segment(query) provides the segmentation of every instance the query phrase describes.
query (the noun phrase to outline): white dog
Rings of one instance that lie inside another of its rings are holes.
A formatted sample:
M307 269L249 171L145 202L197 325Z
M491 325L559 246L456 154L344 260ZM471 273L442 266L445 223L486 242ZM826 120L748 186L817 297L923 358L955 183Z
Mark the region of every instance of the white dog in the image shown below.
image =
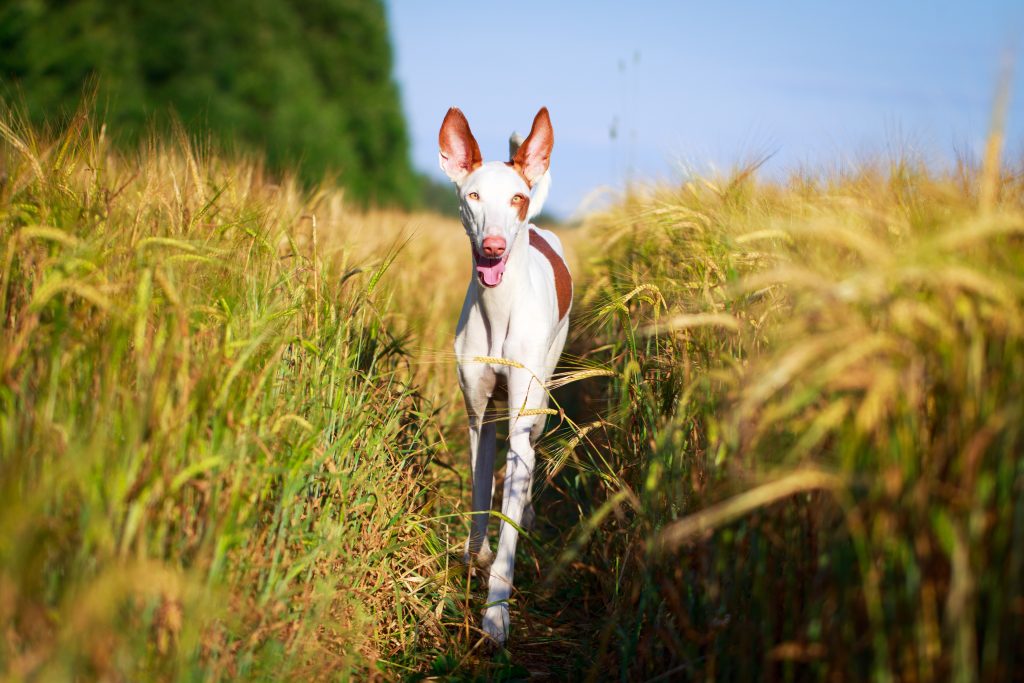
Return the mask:
M458 325L455 344L459 378L469 417L473 518L465 549L466 561L490 567L489 591L482 622L484 631L498 643L504 643L509 633L509 604L519 526L532 524L531 481L535 465L534 443L543 431L548 396L545 385L553 373L565 342L572 297L572 283L560 242L554 234L528 223L540 210L550 182L548 171L554 136L546 107L537 113L529 136L520 144L515 134L510 143L512 160L483 163L479 147L461 110L452 107L444 119L439 136L440 166L457 186L462 223L470 239L473 259L472 275ZM496 432L494 423L484 419L499 382L506 383L510 425L502 514L513 523L501 521L497 554L493 555L486 535L493 494ZM503 358L508 364L487 361Z

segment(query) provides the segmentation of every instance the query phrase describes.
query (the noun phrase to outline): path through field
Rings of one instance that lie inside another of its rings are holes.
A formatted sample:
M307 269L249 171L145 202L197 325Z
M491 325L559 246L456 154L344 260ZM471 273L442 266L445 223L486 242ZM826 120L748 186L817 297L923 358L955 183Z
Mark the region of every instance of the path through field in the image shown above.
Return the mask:
M540 472L535 478L534 489L537 524L529 538L521 537L517 555L515 604L512 610L513 630L506 652L481 654L478 646L453 674L455 678L485 676L555 680L579 679L589 666L587 652L601 605L588 594L586 567L572 566L561 568L553 582L550 578L579 521L579 513L561 491L558 480L546 481ZM450 271L435 278L449 290L438 293L437 317L428 328L414 331L422 336L412 343L419 348L419 360L426 371L418 373L421 382L431 388L444 406L437 419L449 451L450 462L444 463L462 476L461 486L448 487L452 507L466 511L469 505L467 423L454 372L454 358L445 354L451 344L469 270L469 244L457 223L438 220L429 230L429 241L441 235L441 249L446 253L442 263ZM574 242L578 234L572 229L557 231L567 252L572 271L576 274L576 293L583 290ZM413 236L406 247L410 253L400 254L394 266L401 272L405 260L417 263L426 231L412 224ZM469 613L476 628L486 596L486 584L474 578ZM555 397L570 414L582 409L579 387L569 386L555 393ZM564 436L555 417L548 418L548 432L539 449L540 458L559 446L558 439ZM500 511L503 470L507 444L503 439L504 425L499 424L498 478L493 509ZM450 556L459 558L469 519L461 524L451 524L452 537L448 539ZM496 545L499 519L491 518L490 537L492 548ZM565 354L579 353L578 344L571 333ZM462 645L477 646L478 632Z

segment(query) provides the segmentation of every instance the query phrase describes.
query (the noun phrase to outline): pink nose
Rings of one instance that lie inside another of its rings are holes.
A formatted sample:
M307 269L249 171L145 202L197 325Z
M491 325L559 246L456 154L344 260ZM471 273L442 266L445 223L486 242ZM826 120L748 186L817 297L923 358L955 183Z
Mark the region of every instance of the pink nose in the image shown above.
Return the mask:
M503 237L493 236L485 237L482 243L482 248L485 256L489 258L498 258L502 256L506 248L506 241Z

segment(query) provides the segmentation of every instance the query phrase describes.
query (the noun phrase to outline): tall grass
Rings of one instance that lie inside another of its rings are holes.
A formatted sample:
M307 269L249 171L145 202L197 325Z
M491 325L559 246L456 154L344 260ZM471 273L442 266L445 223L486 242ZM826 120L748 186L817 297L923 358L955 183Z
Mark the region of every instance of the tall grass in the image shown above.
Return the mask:
M586 266L577 269L571 359L552 383L563 430L542 442L546 481L537 483L539 527L522 545L511 655L483 659L473 621L484 598L448 552L465 538L465 435L450 342L467 275L464 234L456 221L394 212L353 212L337 189L302 190L290 178L270 178L258 162L211 156L182 136L126 155L109 151L103 127L82 116L61 133L39 133L5 111L0 131L0 673L13 679L246 680L511 676L537 671L558 677L754 680L1010 680L1024 665L1016 643L1024 633L1024 393L1024 175L988 166L940 174L906 158L860 170L765 183L751 170L636 195L561 238Z
M603 388L602 428L573 443L578 470L565 485L591 520L567 558L588 567L610 615L595 633L593 677L731 680L826 678L832 680L1011 680L1024 668L1019 642L1024 632L1024 190L1020 174L967 167L944 176L908 159L849 172L763 184L748 170L720 181L699 179L636 197L591 222L585 243L593 243L584 302L593 312L574 349L617 373Z
M354 220L338 191L303 192L293 180L268 178L260 164L205 155L184 137L124 155L108 150L104 129L83 116L59 134L42 134L6 111L0 121L0 407L0 672L16 679L345 679L412 662L416 652L446 641L432 576L443 569L445 544L424 520L439 511L427 464L443 447L431 419L435 408L413 385L405 334L386 308L394 286L384 284L389 257L366 258L344 249L339 223Z

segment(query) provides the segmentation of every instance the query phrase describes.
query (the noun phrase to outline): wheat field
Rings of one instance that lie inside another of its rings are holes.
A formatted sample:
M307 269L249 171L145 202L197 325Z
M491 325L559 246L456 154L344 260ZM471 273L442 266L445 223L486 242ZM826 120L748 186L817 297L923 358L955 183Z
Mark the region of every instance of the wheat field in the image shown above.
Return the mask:
M486 652L476 628L482 590L457 562L468 523L464 420L450 348L469 269L467 241L455 218L351 207L340 189L270 175L258 159L224 157L184 135L127 152L112 149L103 123L83 114L62 130L41 132L7 111L0 120L0 233L2 237L0 368L0 670L9 680L282 680L541 678L607 680L1013 680L1024 665L1016 644L1024 633L1024 394L1024 175L998 158L939 171L907 155L840 171L763 181L753 166L721 178L695 177L672 187L640 189L560 235L573 252L576 293L571 340L552 391L558 410L541 445L540 528L523 543L512 639L505 652Z

